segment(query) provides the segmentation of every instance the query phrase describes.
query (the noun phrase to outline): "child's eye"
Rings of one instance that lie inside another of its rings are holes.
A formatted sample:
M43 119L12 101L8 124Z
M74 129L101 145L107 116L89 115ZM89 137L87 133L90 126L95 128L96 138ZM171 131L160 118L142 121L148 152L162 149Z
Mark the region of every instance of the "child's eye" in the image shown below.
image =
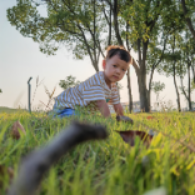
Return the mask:
M125 72L127 70L123 69L121 69Z
M114 65L112 66L116 68L118 66Z

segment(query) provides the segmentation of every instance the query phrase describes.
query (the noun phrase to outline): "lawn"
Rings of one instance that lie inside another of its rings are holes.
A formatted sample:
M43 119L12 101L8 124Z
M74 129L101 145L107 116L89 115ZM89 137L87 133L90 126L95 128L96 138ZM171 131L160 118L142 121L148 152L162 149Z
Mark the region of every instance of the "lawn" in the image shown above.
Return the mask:
M0 113L15 113L19 111L25 111L24 109L20 109L22 110L18 109L14 109L6 107L1 107L0 105Z
M183 194L195 195L195 146L194 142L195 138L195 113L186 113L169 112L171 113L139 114L127 114L135 121L134 125L116 122L113 115L113 120L107 120L98 116L93 116L81 115L77 120L87 123L100 123L106 126L109 136L106 140L98 141L89 141L74 148L70 151L54 165L46 175L41 183L38 194L46 195L98 195L102 194L109 195L141 195L153 189L164 187L169 195ZM9 175L6 171L9 167L16 177L21 159L31 151L44 145L51 140L57 134L68 126L74 118L60 119L53 119L43 114L37 113L30 114L21 110L21 111L9 113L4 112L0 112L0 168L4 170L3 175L0 170L0 194L4 194L9 187ZM122 139L114 130L139 130L148 131L148 129L139 123L144 124L151 128L157 130L157 134L153 139L149 147L146 147L138 138L134 147L131 147L126 143ZM10 135L11 128L13 123L18 120L23 125L26 131L26 135L21 137L19 140L14 140Z

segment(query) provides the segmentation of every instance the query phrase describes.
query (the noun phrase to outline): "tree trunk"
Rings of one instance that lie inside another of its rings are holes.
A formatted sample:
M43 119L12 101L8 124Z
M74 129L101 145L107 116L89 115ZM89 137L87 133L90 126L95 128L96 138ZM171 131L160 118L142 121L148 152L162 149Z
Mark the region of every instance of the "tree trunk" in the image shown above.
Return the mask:
M176 69L175 64L176 66L176 60L174 60L173 65L173 75L174 83L176 91L177 98L176 102L177 100L178 110L180 112L181 112L180 99L179 91L178 88L176 80ZM175 36L174 34L174 39L173 52L175 55Z
M195 85L195 69L193 64L191 64L191 66L193 77L193 81Z
M115 34L118 41L119 45L124 46L123 42L121 38L119 30L118 15L118 0L114 0L113 9L113 16L114 24Z
M138 76L139 91L140 99L140 107L141 111L146 112L150 112L149 96L148 92L149 93L147 89L146 88L146 82L145 77L146 77L143 72L140 71L140 74L136 76Z
M181 87L181 89L187 101L189 101L188 98L188 97L185 91L183 83L183 79L181 75L180 77Z
M131 113L133 109L133 103L132 94L131 87L130 72L130 66L126 74L127 78L127 84L129 99L129 112Z
M188 58L188 100L189 110L192 110L191 101L191 84L190 71L190 62Z
M141 56L141 41L139 38L137 43L138 45L138 52L140 68L139 74L137 74L139 87L140 103L140 107L141 111L148 112L150 112L150 107L149 92L146 87L146 56L148 44L148 41L146 42L143 41L143 52Z
M154 72L154 66L153 66L150 77L149 84L148 95L149 97L148 98L151 103L151 89L152 83ZM150 109L151 111L151 108Z
M181 112L180 99L180 97L177 84L176 81L175 67L175 63L177 62L174 62L173 69L173 73L174 83L176 91L177 98L176 102L177 100L178 110L180 112Z
M133 101L131 87L131 83L130 70L130 66L126 74L127 78L127 86L128 90L129 102L129 112L131 113L133 110ZM126 45L129 52L131 51L130 45L129 43L129 39L126 33ZM127 20L126 25L126 31L129 32L129 25ZM131 64L132 62L132 56L131 58Z

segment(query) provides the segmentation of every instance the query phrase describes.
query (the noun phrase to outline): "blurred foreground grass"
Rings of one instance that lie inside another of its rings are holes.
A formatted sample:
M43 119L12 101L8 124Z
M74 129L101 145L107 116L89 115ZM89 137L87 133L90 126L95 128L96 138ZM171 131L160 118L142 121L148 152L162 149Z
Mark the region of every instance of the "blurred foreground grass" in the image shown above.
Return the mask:
M56 164L45 177L41 184L39 194L48 195L82 195L98 195L102 194L109 195L142 195L149 190L159 187L164 186L169 194L173 195L178 194L186 194L195 195L195 142L195 113L172 113L138 114L130 114L129 116L136 121L134 125L118 123L114 120L107 120L98 116L90 116L82 115L76 119L83 122L100 123L107 126L107 129L110 135L108 139L104 141L94 142L88 142L73 149ZM65 128L70 124L74 117L63 119L53 119L43 114L35 113L30 114L21 110L22 111L9 113L4 112L0 112L0 166L9 167L13 169L16 176L21 159L28 153L36 148L45 144L49 141L61 130ZM158 129L161 132L153 140L149 148L147 148L137 140L135 147L131 147L122 141L120 136L112 130L147 130L138 124L141 122L152 128ZM10 132L12 124L18 120L23 125L26 131L26 135L17 140L13 140L10 136ZM2 184L0 194L4 194L9 185L8 179L7 175L0 175L0 180ZM148 120L147 116L153 117Z

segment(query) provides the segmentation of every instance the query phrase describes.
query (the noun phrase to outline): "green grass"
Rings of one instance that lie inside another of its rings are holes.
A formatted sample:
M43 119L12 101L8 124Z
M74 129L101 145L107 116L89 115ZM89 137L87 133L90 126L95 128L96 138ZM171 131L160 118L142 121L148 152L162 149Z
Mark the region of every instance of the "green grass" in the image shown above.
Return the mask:
M5 107L1 107L0 105L0 113L17 113L15 112L26 111L23 109L16 109Z
M101 123L106 125L109 133L109 138L103 141L88 142L73 149L66 155L50 170L41 183L39 194L44 195L82 195L98 195L102 194L109 195L142 195L149 190L164 186L170 195L183 194L195 195L195 154L193 150L195 137L195 113L178 113L158 113L152 114L154 120L147 120L148 114L134 114L128 115L136 121L134 125L114 122L115 120L109 120L96 116L90 116L82 115L78 120L93 123ZM61 119L53 120L43 114L35 113L30 114L24 111L10 113L0 113L0 165L13 168L16 175L21 158L36 148L43 145L53 138L53 136L70 124L71 119ZM135 147L131 147L122 141L121 137L112 130L147 130L138 124L141 122L152 128L158 129L161 132L153 140L149 148L147 148L137 140ZM9 132L12 125L16 120L20 120L26 131L28 133L19 140L13 140L10 136ZM0 181L3 180L3 186L0 190L0 194L4 194L9 185L8 176L0 177Z

